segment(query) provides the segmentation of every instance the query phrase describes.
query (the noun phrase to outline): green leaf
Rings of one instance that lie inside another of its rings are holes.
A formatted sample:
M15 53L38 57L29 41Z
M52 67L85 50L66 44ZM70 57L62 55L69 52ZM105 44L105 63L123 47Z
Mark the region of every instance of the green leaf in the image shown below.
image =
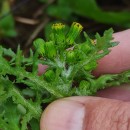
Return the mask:
M0 120L6 125L2 127L4 128L1 127L2 125L1 126L0 124L0 128L5 129L16 130L20 130L20 120L21 116L19 112L18 114L17 107L17 105L13 104L14 103L10 100L9 99L6 103L1 106L3 108L3 112L4 114L0 116Z
M72 11L71 7L69 7L67 2L64 0L58 0L57 5L50 5L47 10L47 13L51 16L62 19L63 20L68 20L69 18L70 22L73 18L73 16L71 16Z
M77 0L75 3L75 0L66 0L66 2L68 2L70 7L72 8L73 12L81 16L82 16L93 19L94 20L102 23L111 24L109 23L123 26L124 25L128 25L130 21L130 12L128 11L123 11L123 10L119 12L105 11L102 10L98 5L96 1L97 0Z
M40 124L39 126L40 122L39 124L38 120L34 119L32 119L29 124L31 125L31 130L40 130Z

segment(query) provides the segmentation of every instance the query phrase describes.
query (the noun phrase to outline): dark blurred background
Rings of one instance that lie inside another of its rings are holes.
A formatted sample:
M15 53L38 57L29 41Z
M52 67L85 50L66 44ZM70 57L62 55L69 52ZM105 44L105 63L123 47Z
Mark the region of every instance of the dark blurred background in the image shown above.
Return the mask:
M66 24L69 25L74 21L76 21L80 23L84 26L84 31L86 31L89 35L93 37L96 32L103 33L103 31L111 27L113 28L115 32L121 31L129 28L130 26L130 0L1 0L0 3L0 43L7 48L11 48L10 47L14 50L16 50L18 44L20 44L21 48L23 49L25 54L27 54L29 50L30 47L32 47L32 43L35 38L40 37L47 38L49 35L50 31L50 27L53 23L57 22L61 22Z

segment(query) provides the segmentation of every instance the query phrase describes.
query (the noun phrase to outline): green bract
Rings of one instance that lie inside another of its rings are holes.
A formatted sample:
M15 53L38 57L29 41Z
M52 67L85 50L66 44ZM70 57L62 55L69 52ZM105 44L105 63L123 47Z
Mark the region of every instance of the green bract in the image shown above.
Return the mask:
M40 117L44 107L45 107L44 103L49 103L57 99L65 97L74 96L96 95L98 90L113 86L117 86L124 83L130 83L130 71L126 71L120 74L109 74L103 75L99 77L95 77L91 72L98 66L97 61L106 55L110 53L110 48L118 44L117 42L113 42L112 33L113 35L113 30L111 29L105 31L103 36L101 36L97 33L95 36L96 39L92 39L84 32L85 41L78 43L76 39L79 37L83 27L78 23L74 22L71 26L67 32L65 25L60 23L54 24L52 27L52 33L50 34L50 38L47 42L41 38L36 39L34 42L34 46L35 50L30 50L30 56L25 57L21 51L19 45L16 54L11 49L7 49L0 46L0 130L39 130L39 123ZM47 65L48 67L45 73L41 75L38 75L38 65L40 64Z

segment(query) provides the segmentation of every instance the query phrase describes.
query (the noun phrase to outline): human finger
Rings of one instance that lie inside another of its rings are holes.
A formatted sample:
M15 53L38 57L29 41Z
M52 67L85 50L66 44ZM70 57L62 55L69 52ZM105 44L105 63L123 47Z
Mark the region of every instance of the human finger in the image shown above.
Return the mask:
M128 29L128 30L116 33L113 35L114 39L114 41L119 41L120 43L116 46L112 48L110 53L98 61L98 66L96 70L95 69L94 74L98 75L102 74L111 73L120 73L126 70L130 69L130 38L129 40L130 34L130 29Z
M95 97L69 97L71 98L67 98L56 101L49 105L48 107L43 114L41 118L40 126L40 130L111 130L109 129L116 130L129 130L130 128L130 112L129 110L130 106L130 102L124 102L117 100L108 99Z

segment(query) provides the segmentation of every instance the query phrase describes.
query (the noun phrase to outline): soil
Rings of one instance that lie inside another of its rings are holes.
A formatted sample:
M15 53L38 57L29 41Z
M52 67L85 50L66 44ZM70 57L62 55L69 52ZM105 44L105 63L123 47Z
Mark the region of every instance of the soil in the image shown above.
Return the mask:
M11 2L11 7L13 15L15 19L16 25L16 29L18 34L16 37L12 38L5 38L1 39L1 43L3 43L7 48L11 48L10 47L15 50L16 50L18 44L20 44L21 48L23 49L25 54L28 54L29 48L32 47L32 41L37 37L43 37L44 35L44 28L48 22L57 20L53 16L53 18L47 15L45 9L50 5L57 1L55 0L48 0L49 4L42 4L36 0L10 0ZM125 28L117 26L104 24L99 23L89 19L83 18L85 17L80 17L80 22L85 28L85 30L88 30L88 33L93 33L97 32L101 33L106 29L110 27L113 27L116 32L119 31L124 30ZM130 6L130 4L129 0L110 0L106 1L102 0L96 0L103 10L108 10L119 11L123 9L127 10ZM69 23L67 22L66 22L67 24Z

